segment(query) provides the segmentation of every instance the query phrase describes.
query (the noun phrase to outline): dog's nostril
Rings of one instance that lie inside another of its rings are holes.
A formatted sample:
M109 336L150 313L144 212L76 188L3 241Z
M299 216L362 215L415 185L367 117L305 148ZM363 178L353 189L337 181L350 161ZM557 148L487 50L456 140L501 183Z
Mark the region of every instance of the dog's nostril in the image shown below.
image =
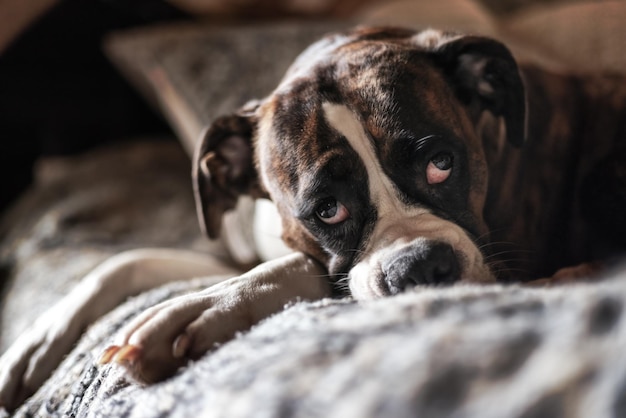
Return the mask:
M432 271L430 278L432 279L431 283L436 284L447 284L452 283L458 280L460 275L460 267L456 256L453 249L449 245L443 244L436 244L431 250L428 258L427 265L430 263L430 267Z
M433 271L433 275L436 280L441 279L445 279L451 276L451 274L453 270L452 266L449 264L446 264L442 265L437 265Z

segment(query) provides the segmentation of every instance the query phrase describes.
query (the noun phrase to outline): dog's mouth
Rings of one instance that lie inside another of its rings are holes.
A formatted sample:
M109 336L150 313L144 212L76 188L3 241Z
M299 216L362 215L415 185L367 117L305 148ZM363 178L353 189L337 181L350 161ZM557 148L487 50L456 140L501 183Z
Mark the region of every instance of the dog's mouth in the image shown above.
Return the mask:
M408 237L402 234L392 239L386 237L384 245L371 245L369 250L363 252L363 256L355 262L348 274L348 281L351 294L358 299L369 299L393 295L424 286L449 286L460 282L469 283L481 283L494 282L495 278L478 247L463 229L452 223L444 221L436 234L431 233Z

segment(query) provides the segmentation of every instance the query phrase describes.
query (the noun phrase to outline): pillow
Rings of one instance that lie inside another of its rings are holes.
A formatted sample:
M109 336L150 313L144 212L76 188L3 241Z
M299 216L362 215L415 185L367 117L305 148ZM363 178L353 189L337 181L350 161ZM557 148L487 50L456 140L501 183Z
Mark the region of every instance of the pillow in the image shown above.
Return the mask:
M116 33L110 36L105 43L105 48L109 56L146 97L163 113L175 130L190 155L202 128L218 115L232 112L251 99L264 97L274 89L293 60L303 49L326 33L347 27L347 23L330 22L314 23L290 23L238 26L220 26L204 24L185 24L165 25Z
M626 71L626 24L626 1L603 1L599 2L584 2L568 5L537 8L500 21L500 32L505 39L520 39L527 45L527 50L562 62L566 68L578 71L613 71L622 72Z
M493 18L487 9L481 6L480 2L464 0L440 0L436 2L425 0L401 0L389 2L374 3L360 12L357 16L359 20L368 24L401 26L418 28L423 27L432 27L442 29L450 29L464 32L479 33L486 35L494 35L495 31Z
M626 71L626 58L623 52L626 48L626 1L602 1L598 2L578 1L572 4L564 0L550 5L537 1L524 3L524 7L514 2L496 2L488 0L442 0L436 3L419 0L401 0L382 4L373 4L360 14L360 19L368 23L400 25L412 27L430 26L476 33L494 37L506 43L520 61L531 62L554 70L595 71L599 70Z

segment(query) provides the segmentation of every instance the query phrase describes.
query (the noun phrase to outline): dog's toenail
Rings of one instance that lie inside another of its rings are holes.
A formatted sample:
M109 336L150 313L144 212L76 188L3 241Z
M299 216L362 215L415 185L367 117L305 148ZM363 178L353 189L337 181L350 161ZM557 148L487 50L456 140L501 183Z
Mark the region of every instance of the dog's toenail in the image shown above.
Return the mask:
M131 345L124 345L114 357L114 361L119 364L132 363L138 359L141 351L139 347Z
M172 352L174 358L183 358L186 354L189 348L191 340L188 334L185 333L178 336L173 343Z
M101 355L98 361L98 364L102 365L110 363L110 362L115 355L120 349L120 347L115 345L114 345L107 347Z

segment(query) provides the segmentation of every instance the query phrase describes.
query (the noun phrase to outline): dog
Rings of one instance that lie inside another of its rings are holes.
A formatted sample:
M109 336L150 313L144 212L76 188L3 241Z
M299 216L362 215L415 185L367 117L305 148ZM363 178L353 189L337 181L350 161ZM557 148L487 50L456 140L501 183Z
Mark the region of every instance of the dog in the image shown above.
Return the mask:
M0 362L0 404L9 410L19 404L43 382L89 323L132 294L172 280L211 274L235 275L205 290L161 303L135 318L101 356L100 363L120 363L137 379L151 383L171 375L190 358L198 357L296 299L313 300L350 293L356 299L386 297L417 287L469 282L520 281L544 284L594 276L622 258L626 241L626 78L616 75L581 76L553 74L534 67L519 65L505 46L494 39L429 29L420 31L397 28L361 28L328 36L312 45L298 57L276 89L267 98L249 103L234 114L220 117L205 131L194 156L193 178L200 225L211 239L219 236L224 213L234 209L242 195L273 200L282 223L282 239L295 253L263 264L242 275L206 257L170 250L139 250L119 255L99 266L69 296L42 318L7 351Z

